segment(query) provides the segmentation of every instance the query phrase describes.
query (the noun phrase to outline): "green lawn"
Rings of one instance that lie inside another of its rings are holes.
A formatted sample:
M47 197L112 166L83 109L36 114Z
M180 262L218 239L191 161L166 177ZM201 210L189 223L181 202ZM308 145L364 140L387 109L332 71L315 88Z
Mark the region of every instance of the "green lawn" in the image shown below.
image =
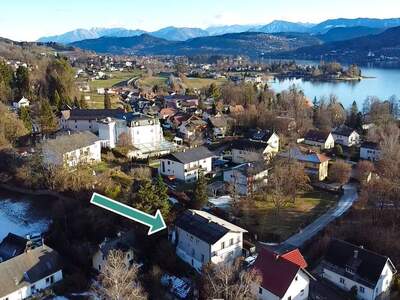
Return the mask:
M138 85L142 87L151 88L156 85L165 85L168 78L163 76L148 76L146 77L142 77L142 78L138 80Z
M285 208L281 210L278 216L276 210L271 202L267 201L243 201L240 207L240 225L250 232L256 233L259 239L271 242L279 242L284 240L311 222L337 203L338 196L329 193L313 191L304 194L298 197L295 203L289 205Z
M184 83L188 88L199 89L206 87L208 87L213 83L214 83L218 86L219 86L227 82L227 80L223 78L219 79L198 78L186 78L184 81Z
M115 72L111 72L112 77L108 79L104 80L97 80L89 81L89 85L92 91L96 92L97 88L110 88L114 85L123 81L129 80L129 79L140 76L141 72L138 70L134 70L136 71L129 72L125 71L121 72L119 71Z

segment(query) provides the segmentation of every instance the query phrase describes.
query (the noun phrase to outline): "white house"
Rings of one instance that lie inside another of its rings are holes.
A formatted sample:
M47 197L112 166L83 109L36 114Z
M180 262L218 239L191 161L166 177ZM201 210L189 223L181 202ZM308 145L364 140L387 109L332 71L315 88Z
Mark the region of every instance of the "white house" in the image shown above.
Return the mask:
M206 212L195 210L187 210L177 218L174 228L170 234L171 240L176 247L176 254L182 259L198 271L200 271L204 265L210 263L214 264L227 263L232 263L238 257L242 256L243 240L243 233L247 232L246 230L217 217Z
M167 155L160 159L160 164L159 171L161 175L166 176L174 176L176 179L187 182L193 181L197 181L200 170L205 174L212 172L212 158L214 155L205 147L201 146L201 147L190 149L183 152L178 152Z
M127 232L125 233L121 232L114 238L110 239L106 238L99 246L99 247L92 257L92 268L99 272L103 270L107 260L109 254L111 250L116 250L122 252L124 256L124 261L127 266L131 266L134 262L134 252L133 248L134 240L134 236L133 232Z
M249 162L253 162L270 159L273 156L279 151L279 136L273 132L267 141L268 142L243 139L244 140L238 140L233 143L231 148L232 152L232 162L237 164L241 164Z
M21 109L23 107L29 107L30 103L30 102L27 98L23 97L18 101L17 102L13 102L13 107L17 109Z
M41 291L51 287L54 284L62 280L63 278L59 255L52 249L44 245L26 252L2 263L0 263L0 300L17 300L26 299L33 296Z
M104 141L103 146L110 148L114 148L121 140L124 135L127 141L134 149L127 155L131 157L143 158L152 156L168 154L176 148L174 144L169 142L164 139L163 132L159 119L142 114L129 112L121 114L114 118L106 118L97 122L97 126L99 131L99 136L102 141Z
M101 161L101 140L95 135L87 130L83 132L75 132L73 133L69 132L60 136L58 136L54 139L49 139L44 142L42 147L43 155L43 160L46 165L56 165L61 166L74 167L80 164L99 162Z
M364 142L361 144L360 151L360 158L363 159L373 161L378 161L381 157L382 152L379 144L374 142Z
M261 248L253 267L260 275L262 279L260 284L253 284L253 294L260 300L285 300L290 299L295 300L303 300L308 299L309 293L309 286L311 275L305 270L307 264L300 252L296 249L281 253L278 253L266 248Z
M304 143L308 145L315 146L320 148L323 150L330 149L334 148L335 142L333 136L330 132L326 132L315 130L309 130L305 136L304 139Z
M387 295L390 292L390 288L394 274L397 272L391 260L387 257L368 250L341 240L334 239L330 243L327 251L321 264L323 278L331 282L338 287L344 290L348 291L355 287L357 290L357 298L365 300L375 300L383 294Z
M234 167L223 172L223 178L224 182L232 186L232 187L237 194L245 196L257 190L261 186L267 182L268 170L263 163L246 163Z
M350 147L357 145L360 143L360 135L353 129L347 126L343 125L334 129L332 133L334 140L335 143L343 146Z
M65 130L84 131L90 131L94 133L98 133L98 125L97 121L107 118L113 118L118 116L124 113L124 109L74 109L68 110L61 111L60 128Z

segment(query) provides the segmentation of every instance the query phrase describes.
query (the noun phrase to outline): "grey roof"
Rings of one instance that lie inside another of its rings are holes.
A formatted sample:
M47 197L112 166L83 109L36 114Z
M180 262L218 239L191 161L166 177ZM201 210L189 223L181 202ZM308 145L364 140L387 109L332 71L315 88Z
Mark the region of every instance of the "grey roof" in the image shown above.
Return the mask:
M103 255L107 256L110 251L113 250L120 250L124 252L129 250L129 249L133 248L135 240L135 237L133 231L129 231L131 232L126 232L120 233L120 235L115 238L111 239L107 239L100 244L99 248Z
M289 149L289 150L285 152L279 153L279 156L287 158L291 158L297 160L301 162L308 162L318 164L329 160L331 159L323 154L320 154L312 152L302 152L299 148L295 147L294 147Z
M89 146L100 140L96 135L88 131L84 131L82 132L74 132L69 134L65 134L58 136L54 139L50 139L44 142L43 146L43 150L55 153L60 155L66 153L70 152L74 150Z
M223 116L219 116L221 117L209 117L209 120L212 126L218 128L222 128L227 127L227 119Z
M196 213L196 211L188 210L179 216L175 222L175 226L180 228L194 236L210 244L214 244L224 236L230 231L228 228L221 225L215 222L210 221L209 219Z
M178 152L170 154L164 157L164 159L167 159L180 162L184 164L208 158L214 156L212 152L209 151L206 147L202 146L199 147L187 150L183 152Z
M348 137L349 136L355 131L354 129L349 127L345 125L342 125L334 129L332 133L334 134Z
M379 143L367 141L365 141L361 144L361 148L364 148L376 150L380 150L380 146Z
M357 282L370 287L375 288L385 265L389 260L394 272L395 270L388 257L378 254L363 248L341 240L333 239L330 243L323 262L328 269L330 264L339 269L345 277L350 278ZM346 269L351 269L353 274L346 272ZM337 269L336 272L340 272Z
M317 130L309 130L305 136L305 140L307 140L321 143L325 143L330 134L330 132L326 132Z
M257 141L245 139L240 139L242 140L237 140L232 143L232 149L234 149L250 151L262 152L267 148L268 144L268 143L261 141Z
M59 271L61 268L60 258L57 252L45 245L29 251L0 264L0 297L4 297L16 291L25 286L29 286L33 283Z
M0 258L3 262L23 253L27 247L27 245L29 241L26 239L12 233L9 233L3 240L0 244Z
M115 117L120 114L125 112L124 111L123 109L117 108L119 109L74 109L69 111L69 120L96 120L103 119L109 117Z

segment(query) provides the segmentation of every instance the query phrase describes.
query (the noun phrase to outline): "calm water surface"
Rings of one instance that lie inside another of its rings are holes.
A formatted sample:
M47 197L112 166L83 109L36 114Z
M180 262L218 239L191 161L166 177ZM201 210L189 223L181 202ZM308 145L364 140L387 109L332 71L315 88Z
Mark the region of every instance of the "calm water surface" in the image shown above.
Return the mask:
M362 75L368 77L374 77L364 79L359 82L316 82L304 81L301 79L287 79L280 81L276 80L269 83L272 88L277 92L287 89L294 84L303 90L306 96L312 100L315 97L319 98L323 96L327 97L331 94L336 94L345 107L349 107L353 101L356 101L361 109L364 100L369 96L376 96L381 99L385 100L395 94L400 99L400 68L362 67Z

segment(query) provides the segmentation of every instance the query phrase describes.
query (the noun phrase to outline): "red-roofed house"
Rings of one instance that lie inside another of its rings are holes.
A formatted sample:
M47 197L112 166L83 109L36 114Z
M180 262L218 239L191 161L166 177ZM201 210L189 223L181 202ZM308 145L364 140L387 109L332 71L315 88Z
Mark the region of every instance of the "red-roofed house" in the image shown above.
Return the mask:
M282 299L287 300L297 300L308 299L310 275L305 270L307 264L303 257L298 249L293 250L280 255L266 248L262 248L254 264L253 268L260 272L262 279L261 285L254 285L254 292L259 300L278 300Z

